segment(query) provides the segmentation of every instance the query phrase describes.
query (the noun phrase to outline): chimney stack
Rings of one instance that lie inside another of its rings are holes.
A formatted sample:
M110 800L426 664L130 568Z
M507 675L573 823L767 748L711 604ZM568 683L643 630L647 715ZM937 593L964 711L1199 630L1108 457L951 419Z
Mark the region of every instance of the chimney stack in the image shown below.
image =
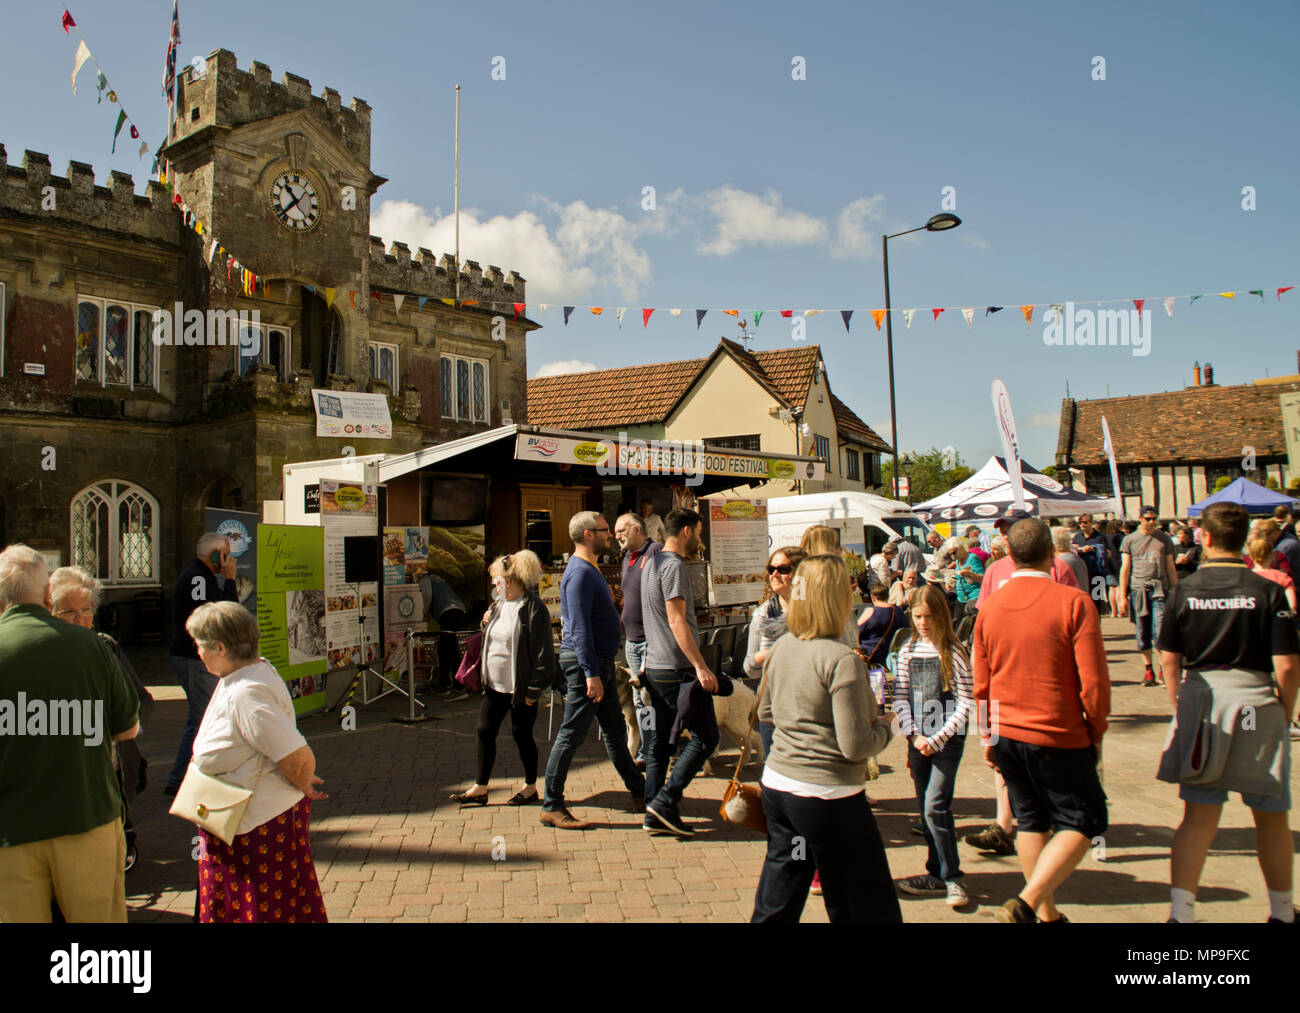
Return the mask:
M1199 361L1194 362L1194 386L1201 386L1202 382L1201 371L1201 367ZM1298 358L1300 358L1300 352L1298 352Z
M1214 384L1213 377L1213 369L1211 364L1207 362L1204 367L1204 385L1211 386Z

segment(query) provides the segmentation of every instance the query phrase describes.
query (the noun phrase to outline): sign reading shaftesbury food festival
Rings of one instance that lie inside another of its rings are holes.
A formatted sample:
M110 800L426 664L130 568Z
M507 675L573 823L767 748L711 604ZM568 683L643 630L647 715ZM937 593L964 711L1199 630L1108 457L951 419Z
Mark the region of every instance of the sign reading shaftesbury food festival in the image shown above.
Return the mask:
M615 439L593 440L519 433L516 438L515 459L595 466L602 474L631 473L697 476L710 475L762 480L781 479L821 480L825 476L824 462L786 459L705 448L680 441L652 441Z

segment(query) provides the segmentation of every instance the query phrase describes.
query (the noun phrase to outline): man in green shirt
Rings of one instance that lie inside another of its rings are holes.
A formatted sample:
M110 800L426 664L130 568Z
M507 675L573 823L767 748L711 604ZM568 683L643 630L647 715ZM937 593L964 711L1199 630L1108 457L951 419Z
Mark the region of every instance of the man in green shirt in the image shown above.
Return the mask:
M15 544L0 552L0 922L50 922L52 895L68 922L125 922L123 803L112 766L111 742L135 737L138 732L138 696L122 666L95 632L54 618L48 613L47 570L43 558L28 546Z

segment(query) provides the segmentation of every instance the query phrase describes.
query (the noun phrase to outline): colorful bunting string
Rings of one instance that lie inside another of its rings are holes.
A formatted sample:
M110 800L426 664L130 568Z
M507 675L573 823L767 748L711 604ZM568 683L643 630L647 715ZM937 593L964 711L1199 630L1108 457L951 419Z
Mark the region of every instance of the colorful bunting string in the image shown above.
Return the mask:
M139 131L124 107L120 106L119 99L116 91L108 88L108 80L104 71L78 29L78 43L74 58L74 66L70 78L73 95L77 96L77 78L87 63L94 63L96 71L97 104L101 103L106 89L110 104L119 104L119 113L117 117L113 134L111 152L115 154L117 140L124 126L129 126L129 136L134 140L139 138ZM78 26L66 8L61 17L61 26L67 35L70 35L70 29ZM142 143L137 156L142 159L148 152L147 143Z

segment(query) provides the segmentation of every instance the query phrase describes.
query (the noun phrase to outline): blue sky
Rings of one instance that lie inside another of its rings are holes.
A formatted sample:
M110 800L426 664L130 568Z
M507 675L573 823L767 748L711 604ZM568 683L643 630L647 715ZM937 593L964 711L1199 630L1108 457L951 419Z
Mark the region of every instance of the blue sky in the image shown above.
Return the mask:
M989 389L995 375L1008 383L1027 458L1040 468L1052 460L1065 384L1079 398L1177 389L1191 382L1193 360L1210 361L1221 385L1298 371L1300 288L1276 300L1275 287L1300 283L1296 40L1300 10L1294 3L1095 3L1087 5L928 3L554 3L302 5L272 19L261 2L181 3L182 63L221 47L268 64L276 81L286 69L373 106L372 169L389 179L372 202L372 234L451 252L453 85L462 83L462 256L526 276L530 316L552 304L528 348L529 372L567 362L605 367L702 356L738 328L720 309L765 310L753 348L788 347L792 334L777 310L826 309L807 323L807 341L821 343L834 391L888 440L889 405L884 338L866 311L884 306L879 235L915 227L940 210L941 188L954 187L961 228L890 243L893 306L918 309L909 331L895 314L895 362L902 449L954 445L973 466L998 449ZM47 152L60 175L70 159L133 174L141 191L149 169L128 142L109 155L114 114L94 101L93 66L74 97L68 83L76 42L59 28L60 3L10 8L0 43L0 141L17 164L25 148ZM151 147L165 124L160 82L171 7L167 0L72 4L77 25ZM1151 312L1151 352L1044 344L1046 304L1144 297ZM606 305L601 319L580 308L564 328L559 305ZM1180 298L1170 320L1159 299L1206 292L1193 307ZM656 211L641 209L644 186L655 187ZM1256 211L1242 210L1244 186L1255 187ZM1105 80L1092 80L1094 56L1105 57ZM793 58L806 60L806 80L792 79ZM492 80L494 57L504 57L505 80ZM978 307L969 330L956 307ZM1018 304L1038 305L1028 329ZM856 310L847 334L837 310ZM711 309L697 332L693 309ZM658 308L643 330L640 307ZM934 323L929 307L954 307ZM621 331L612 315L628 306Z

